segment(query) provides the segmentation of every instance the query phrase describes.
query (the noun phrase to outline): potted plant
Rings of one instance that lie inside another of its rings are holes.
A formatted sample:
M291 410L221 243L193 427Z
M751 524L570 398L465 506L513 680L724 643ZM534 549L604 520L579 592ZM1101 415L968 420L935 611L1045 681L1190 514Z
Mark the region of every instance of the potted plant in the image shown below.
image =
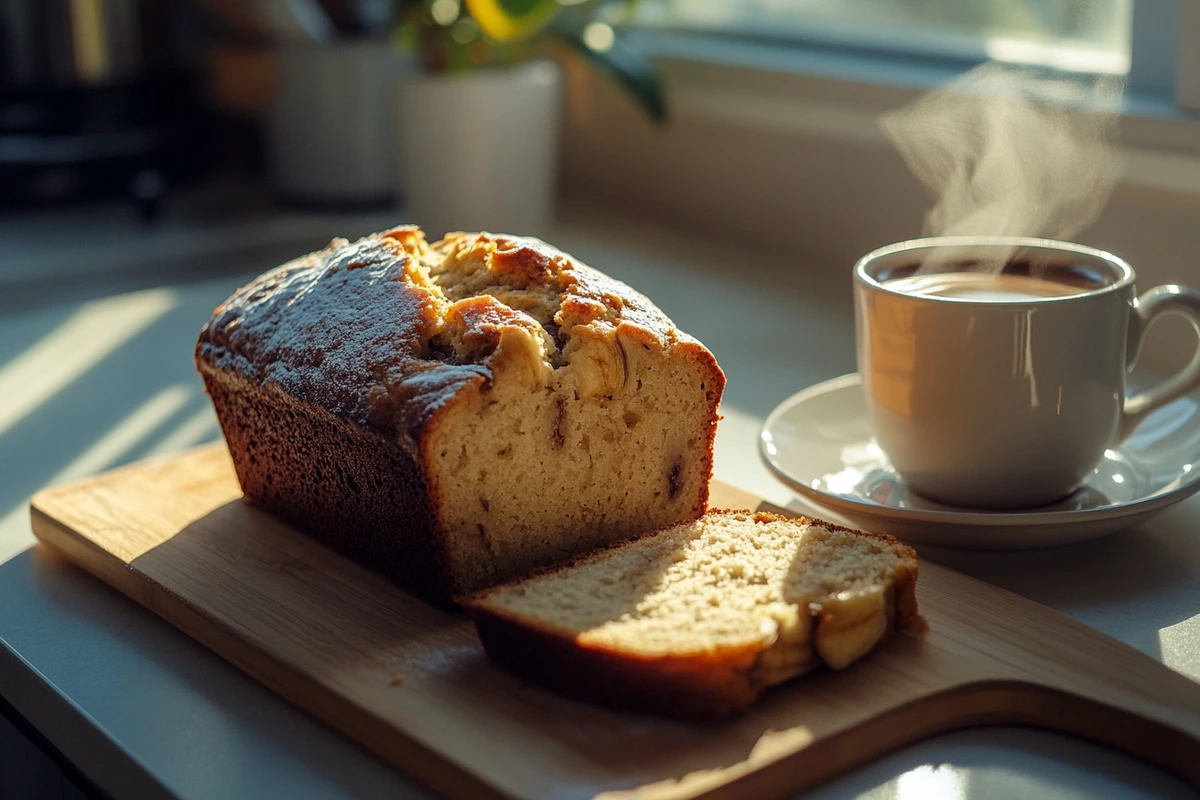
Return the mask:
M551 221L556 174L562 83L558 60L580 56L624 86L653 120L664 120L665 108L661 83L655 66L627 43L613 24L630 11L631 2L560 0L418 0L403 6L395 37L399 48L415 54L420 69L399 81L394 114L399 186L407 217L435 237L449 230L475 229L541 234Z

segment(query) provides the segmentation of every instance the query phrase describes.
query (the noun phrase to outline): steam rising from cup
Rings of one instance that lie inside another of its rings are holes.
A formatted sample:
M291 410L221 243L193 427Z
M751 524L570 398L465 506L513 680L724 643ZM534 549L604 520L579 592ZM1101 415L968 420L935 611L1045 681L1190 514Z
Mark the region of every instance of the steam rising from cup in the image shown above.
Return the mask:
M1100 214L1120 172L1115 130L1123 89L1123 79L1112 77L1041 78L1026 70L989 63L973 69L951 83L881 117L880 125L916 175L933 191L935 202L925 219L924 236L983 235L1032 236L1070 240ZM974 268L998 273L1013 254L1000 252ZM923 269L939 266L937 250L922 265Z

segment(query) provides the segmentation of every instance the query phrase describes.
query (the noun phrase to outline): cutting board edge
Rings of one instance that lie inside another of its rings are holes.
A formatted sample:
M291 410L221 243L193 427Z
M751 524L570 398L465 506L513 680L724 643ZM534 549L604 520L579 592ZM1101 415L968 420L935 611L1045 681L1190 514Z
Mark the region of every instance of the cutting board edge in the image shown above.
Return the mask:
M330 704L329 699L337 694L279 660L230 635L229 630L151 578L130 567L121 560L42 509L31 504L31 522L35 538L52 551L170 624L178 632L192 639L296 708L318 720L428 788L451 797L473 800L522 800L519 796L505 793L471 772L468 767L404 735L351 702ZM365 724L369 728L386 728L391 734L386 748L374 736L356 735L357 726ZM301 687L286 686L257 662L258 658L271 664L274 669L305 685ZM154 600L140 590L149 585L156 585L165 600ZM356 712L353 722L330 709L339 704ZM402 757L393 757L397 738L402 739L405 751ZM321 698L320 708L314 709L313 698Z

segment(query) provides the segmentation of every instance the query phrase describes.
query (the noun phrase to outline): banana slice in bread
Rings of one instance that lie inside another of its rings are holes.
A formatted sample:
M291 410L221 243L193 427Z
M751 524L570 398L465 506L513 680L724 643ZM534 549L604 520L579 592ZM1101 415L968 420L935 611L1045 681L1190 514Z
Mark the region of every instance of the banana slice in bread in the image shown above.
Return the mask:
M506 668L566 694L631 708L682 716L728 713L747 707L767 688L824 664L840 670L866 654L896 629L924 630L915 599L917 563L914 551L890 537L857 532L818 521L745 511L712 511L697 521L669 527L641 539L617 545L558 568L462 598L474 617L483 645L491 657Z

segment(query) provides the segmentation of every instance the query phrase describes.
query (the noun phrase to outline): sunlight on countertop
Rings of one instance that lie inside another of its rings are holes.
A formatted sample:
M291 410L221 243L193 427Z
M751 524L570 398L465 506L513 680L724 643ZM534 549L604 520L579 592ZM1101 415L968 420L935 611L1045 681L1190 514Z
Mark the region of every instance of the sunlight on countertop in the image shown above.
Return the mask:
M176 303L173 293L165 288L145 291L86 303L59 326L0 369L0 397L5 399L0 406L0 434L18 422L33 410L172 309Z
M1195 680L1200 682L1200 613L1190 618L1163 628L1159 632L1159 642L1163 662L1175 670Z
M181 350L179 362L185 375L191 372L188 345L199 326L185 314L179 324L169 321L181 305L181 294L173 289L155 288L86 302L76 306L34 309L22 318L6 317L0 325L0 337L15 345L25 323L44 332L0 366L0 446L5 458L2 466L5 479L0 496L0 564L34 543L29 524L28 493L38 488L80 479L136 458L163 454L215 439L218 424L197 378L178 379L179 369L166 370L133 345L140 339L168 351ZM206 298L196 310L212 306Z

